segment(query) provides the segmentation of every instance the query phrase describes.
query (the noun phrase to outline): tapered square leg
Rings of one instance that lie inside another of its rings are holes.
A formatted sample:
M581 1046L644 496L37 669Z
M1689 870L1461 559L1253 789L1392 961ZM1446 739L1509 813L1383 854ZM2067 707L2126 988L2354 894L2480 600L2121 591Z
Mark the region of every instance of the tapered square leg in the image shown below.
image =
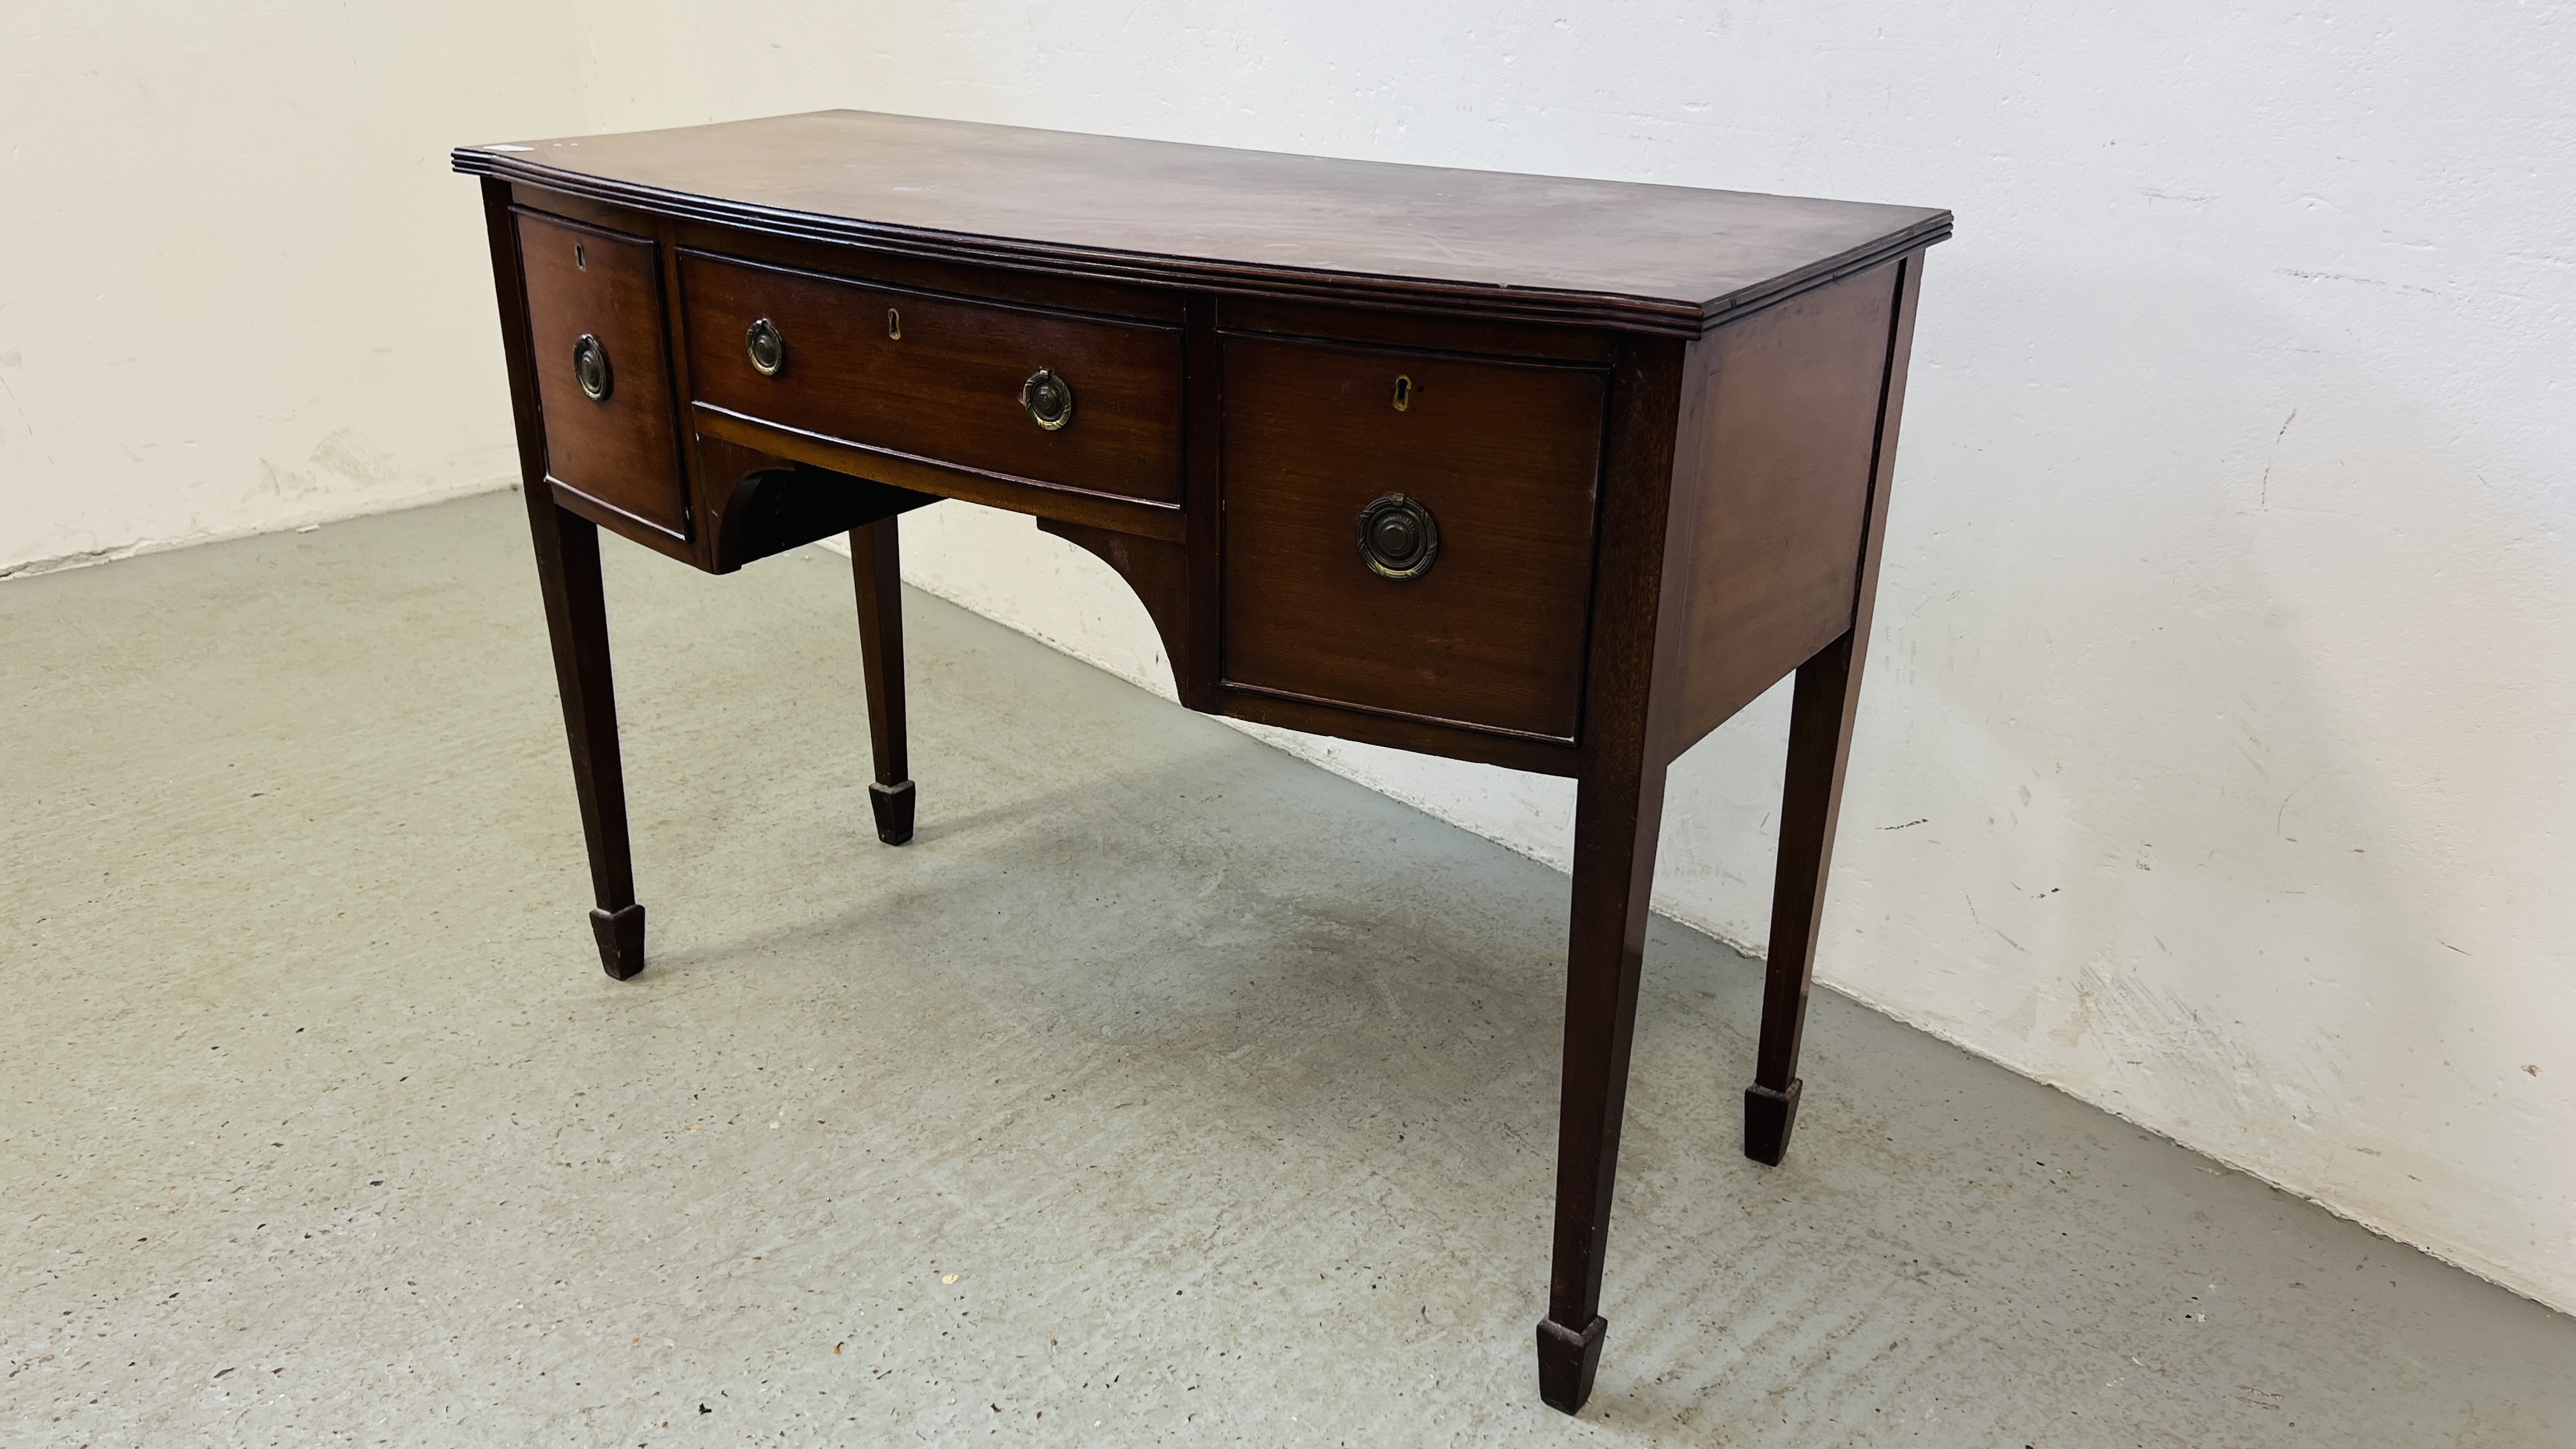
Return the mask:
M908 775L902 636L902 611L897 517L890 516L851 531L850 538L875 777L869 793L878 836L886 845L905 845L914 834L915 788Z
M1567 1414L1579 1410L1591 1389L1607 1325L1598 1311L1663 790L1663 769L1657 766L1579 785L1569 957L1553 1258L1548 1315L1536 1331L1543 1400Z
M606 974L621 981L643 970L644 910L635 898L630 839L624 798L596 525L563 510L542 490L529 495L528 506L596 901L591 917Z
M486 177L482 189L526 505L597 906L591 915L606 972L617 980L631 978L643 967L643 909L636 903L618 743L596 525L556 505L546 466L546 445L529 337L522 271L509 184Z
M1795 1123L1800 1084L1796 1074L1835 829L1846 770L1859 687L1856 630L1847 633L1799 667L1795 681L1766 979L1755 1083L1747 1090L1744 1145L1747 1157L1775 1167L1783 1160Z
M1763 1007L1755 1080L1746 1095L1745 1150L1750 1158L1776 1167L1784 1158L1796 1121L1800 1087L1797 1067L1835 835L1849 759L1880 571L1922 263L1919 252L1896 270L1898 292L1879 413L1870 498L1851 627L1796 670Z

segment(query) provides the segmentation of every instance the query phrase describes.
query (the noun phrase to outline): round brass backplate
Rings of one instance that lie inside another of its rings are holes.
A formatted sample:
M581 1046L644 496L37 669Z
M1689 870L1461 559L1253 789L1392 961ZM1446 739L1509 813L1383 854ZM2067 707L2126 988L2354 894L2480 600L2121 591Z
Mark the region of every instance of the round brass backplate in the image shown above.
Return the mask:
M606 348L594 335L585 333L577 338L573 351L573 365L575 378L583 394L595 402L604 402L610 394L613 384L613 376Z
M1429 511L1417 500L1400 493L1390 493L1374 500L1363 509L1358 519L1357 540L1361 558L1372 571L1393 581L1419 578L1431 568L1439 550L1438 526Z
M1063 377L1043 367L1030 376L1024 384L1021 396L1022 405L1031 417L1042 429L1053 431L1065 427L1071 419L1074 405L1073 389Z

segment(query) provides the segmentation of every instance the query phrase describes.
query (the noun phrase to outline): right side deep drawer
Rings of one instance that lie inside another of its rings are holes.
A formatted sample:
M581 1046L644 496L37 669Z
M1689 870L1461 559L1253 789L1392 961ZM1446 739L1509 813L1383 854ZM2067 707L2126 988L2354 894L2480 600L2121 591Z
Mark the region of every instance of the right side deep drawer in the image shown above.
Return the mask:
M687 251L680 267L690 385L697 402L740 417L855 446L1052 488L1177 504L1182 486L1182 344L1178 328L923 293Z
M1565 743L1578 738L1590 616L1606 373L1599 368L1237 334L1224 338L1222 676L1225 684L1339 706ZM1392 541L1414 545L1412 565L1391 571L1383 554L1372 562L1373 519L1392 503L1420 521Z

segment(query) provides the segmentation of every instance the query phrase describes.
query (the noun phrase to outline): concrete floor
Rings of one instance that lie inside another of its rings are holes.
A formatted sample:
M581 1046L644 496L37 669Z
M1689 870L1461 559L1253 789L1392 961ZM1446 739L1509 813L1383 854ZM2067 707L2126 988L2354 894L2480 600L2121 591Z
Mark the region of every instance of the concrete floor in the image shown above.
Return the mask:
M910 599L920 838L900 851L873 842L847 565L810 551L716 580L614 544L608 562L652 967L624 985L597 970L575 813L518 497L506 495L0 585L1 986L1 1440L10 1445L897 1443L994 1438L1083 1444L2566 1445L2576 1442L2576 1324L1827 993L1815 1003L1801 1132L1787 1166L1762 1170L1736 1150L1758 970L1716 942L1659 920L1651 937L1596 1397L1578 1421L1538 1405L1529 1339L1545 1293L1565 880L935 600Z

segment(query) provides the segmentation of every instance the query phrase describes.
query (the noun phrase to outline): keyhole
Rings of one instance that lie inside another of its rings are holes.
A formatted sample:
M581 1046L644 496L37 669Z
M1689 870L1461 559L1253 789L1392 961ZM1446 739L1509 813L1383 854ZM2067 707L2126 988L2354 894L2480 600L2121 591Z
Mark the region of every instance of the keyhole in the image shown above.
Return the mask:
M1398 411L1408 411L1416 388L1411 378L1406 375L1399 375L1394 384L1392 407Z
M890 339L899 340L902 335L899 309L889 308L886 315L887 321L887 334Z
M586 270L586 252L584 244L576 242L575 256L577 270Z

